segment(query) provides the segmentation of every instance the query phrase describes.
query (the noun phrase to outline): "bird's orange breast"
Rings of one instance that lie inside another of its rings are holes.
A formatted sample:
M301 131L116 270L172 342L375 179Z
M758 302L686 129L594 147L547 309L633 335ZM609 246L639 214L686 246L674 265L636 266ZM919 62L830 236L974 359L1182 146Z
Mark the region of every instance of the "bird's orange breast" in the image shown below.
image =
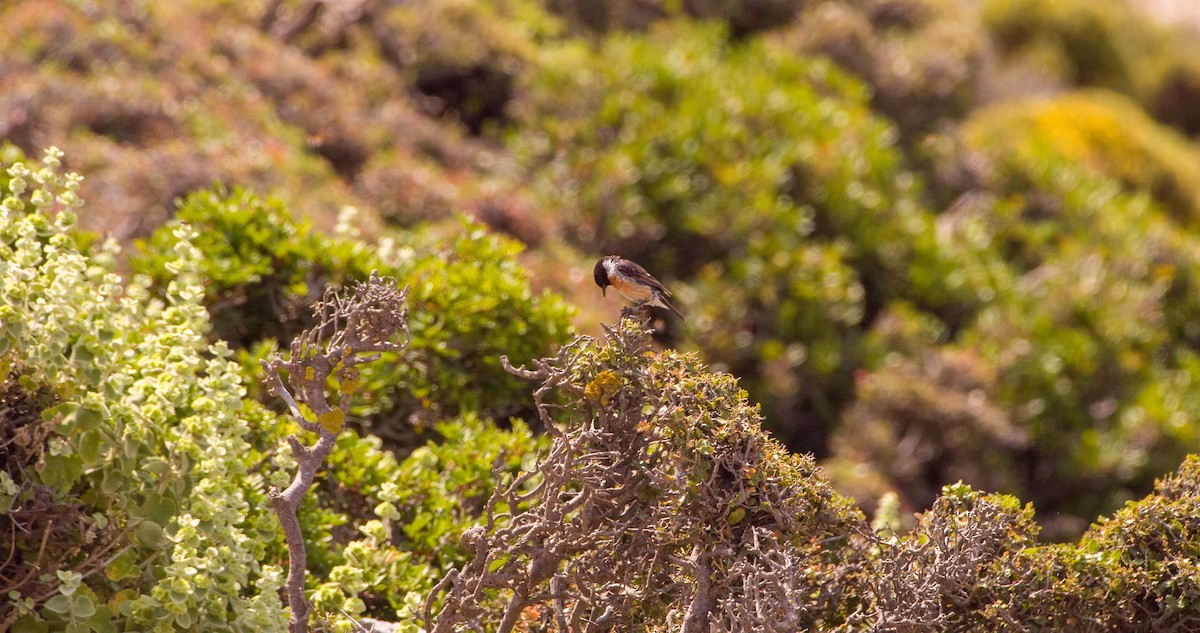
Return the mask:
M647 301L653 298L653 289L648 286L637 283L619 275L610 275L610 283L617 291L627 299L634 302Z

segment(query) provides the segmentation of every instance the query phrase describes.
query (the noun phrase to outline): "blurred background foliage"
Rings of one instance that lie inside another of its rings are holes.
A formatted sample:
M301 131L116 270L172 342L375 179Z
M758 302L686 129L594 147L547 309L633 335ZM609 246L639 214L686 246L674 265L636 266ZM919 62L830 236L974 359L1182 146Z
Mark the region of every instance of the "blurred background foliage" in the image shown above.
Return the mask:
M197 229L212 336L234 347L252 396L264 399L253 362L310 324L307 306L325 290L377 270L409 283L412 346L366 373L355 427L383 440L363 447L389 474L405 462L457 459L439 437L481 448L473 455L490 463L498 446L520 455L535 442L511 416L532 422L529 389L499 368L502 352L519 365L617 317L619 302L600 298L588 274L597 257L615 252L640 262L671 287L687 320L659 322L660 339L735 375L763 410L767 426L794 451L814 453L835 486L869 512L891 491L907 512L931 507L942 485L957 480L1033 502L1044 540L1076 539L1097 518L1142 495L1200 445L1198 300L1200 277L1200 16L1127 0L621 0L414 0L195 2L20 0L0 6L0 139L34 157L50 144L66 149L67 168L83 172L81 228L133 245L116 265L151 280L150 292L167 297L180 220ZM391 514L361 507L383 479L342 463L323 481L320 525L347 525L315 560L329 569L347 565L340 546L363 538L362 523ZM264 452L281 436L272 431L254 444ZM386 532L367 539L433 538ZM438 526L438 539L466 528Z

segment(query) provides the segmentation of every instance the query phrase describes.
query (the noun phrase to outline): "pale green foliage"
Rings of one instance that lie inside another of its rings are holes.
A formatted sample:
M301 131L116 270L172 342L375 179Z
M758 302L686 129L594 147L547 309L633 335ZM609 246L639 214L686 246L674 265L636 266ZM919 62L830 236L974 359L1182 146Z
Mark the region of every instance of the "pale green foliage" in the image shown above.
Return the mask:
M89 545L73 548L69 537L48 547L47 557L60 567L57 577L43 576L12 597L24 614L13 630L36 630L40 619L53 630L115 631L116 621L138 630L280 630L284 621L278 594L280 569L260 563L274 528L260 498L258 482L247 473L251 452L244 438L252 413L243 412L244 388L224 343L208 345L199 252L191 243L195 233L179 226L173 279L163 299L152 299L141 277L124 286L111 267L116 247L109 242L93 254L80 252L69 231L76 219L70 208L83 204L75 193L80 177L58 174L60 153L52 148L36 171L17 162L8 168L0 221L0 365L28 391L49 392L53 406L41 413L49 434L47 448L28 469L10 463L21 492L4 483L5 511L16 524L35 492L50 493L58 504L83 508L75 525L57 528ZM36 553L40 533L15 545L31 561Z
M317 613L365 614L411 623L424 596L448 570L463 563L470 555L460 544L464 532L483 523L482 506L496 484L496 474L506 478L532 468L539 448L546 445L545 438L536 438L522 421L514 419L511 430L501 429L472 413L434 425L441 439L416 449L401 460L381 449L379 437L342 433L330 460L328 477L358 490L371 516L340 518L354 522L357 539L346 543L315 543L310 546L310 570L319 581L312 589L312 602ZM306 520L318 522L315 513Z

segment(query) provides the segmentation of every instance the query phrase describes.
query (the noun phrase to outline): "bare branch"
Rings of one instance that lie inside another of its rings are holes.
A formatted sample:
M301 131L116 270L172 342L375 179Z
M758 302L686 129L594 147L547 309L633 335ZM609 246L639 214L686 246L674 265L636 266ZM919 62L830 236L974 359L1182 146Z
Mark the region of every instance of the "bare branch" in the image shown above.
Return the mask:
M261 361L272 391L284 400L291 416L303 430L319 434L316 443L307 447L296 436L288 436L287 441L298 464L293 480L283 492L272 486L268 492L270 502L282 526L289 553L289 567L286 590L291 611L289 632L305 633L310 607L304 593L307 559L297 511L317 472L332 450L348 415L357 376L357 366L378 358L381 352L400 350L410 340L406 323L406 291L398 290L394 280L381 278L373 273L368 282L359 284L343 295L330 290L314 310L320 321L317 326L300 334L292 341L290 358L286 361L278 355L271 362ZM337 407L331 407L327 400L326 389L330 376L336 376L341 387ZM301 404L317 415L315 420L306 419ZM397 333L404 333L404 343L392 342Z

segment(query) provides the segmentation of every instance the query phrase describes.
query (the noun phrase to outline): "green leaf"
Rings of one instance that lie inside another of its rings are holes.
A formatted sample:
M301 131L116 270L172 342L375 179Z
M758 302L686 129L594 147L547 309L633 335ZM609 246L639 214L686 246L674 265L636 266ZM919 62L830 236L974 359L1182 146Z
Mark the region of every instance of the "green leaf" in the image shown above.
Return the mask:
M47 623L30 614L23 616L15 621L10 629L11 633L47 633L49 628Z
M96 613L96 608L94 603L91 598L86 595L81 594L76 596L71 602L70 611L71 616L75 618L88 618Z
M54 488L62 490L69 490L82 474L83 470L83 461L76 455L45 455L42 463L38 464L43 483Z
M57 595L47 600L44 607L48 610L61 615L65 615L70 611L71 606L69 597L64 595Z
M135 536L140 543L149 547L156 547L160 545L165 541L164 530L160 525L152 521L144 520L139 523L135 529Z
M102 604L96 608L96 613L88 619L88 623L92 630L98 633L117 633L117 628L114 621L112 609L108 605Z
M79 443L77 451L82 460L84 466L94 466L99 459L99 455L101 444L101 438L99 432L95 430L89 430L82 433Z
M104 469L102 476L100 485L101 491L108 495L110 495L121 489L126 483L126 479L122 472L115 468Z
M169 463L160 457L151 457L142 461L142 469L156 475L163 475L169 468Z
M85 405L76 410L74 422L78 430L89 430L98 428L103 421L103 413Z
M741 522L745 517L747 512L744 507L738 506L731 511L728 516L728 521L730 525L735 525Z
M109 580L114 582L138 576L141 570L138 564L138 557L135 551L129 550L116 558L109 566L105 568L105 575Z
M148 494L144 506L147 518L156 523L163 525L169 523L178 511L178 503L172 498L156 492Z

